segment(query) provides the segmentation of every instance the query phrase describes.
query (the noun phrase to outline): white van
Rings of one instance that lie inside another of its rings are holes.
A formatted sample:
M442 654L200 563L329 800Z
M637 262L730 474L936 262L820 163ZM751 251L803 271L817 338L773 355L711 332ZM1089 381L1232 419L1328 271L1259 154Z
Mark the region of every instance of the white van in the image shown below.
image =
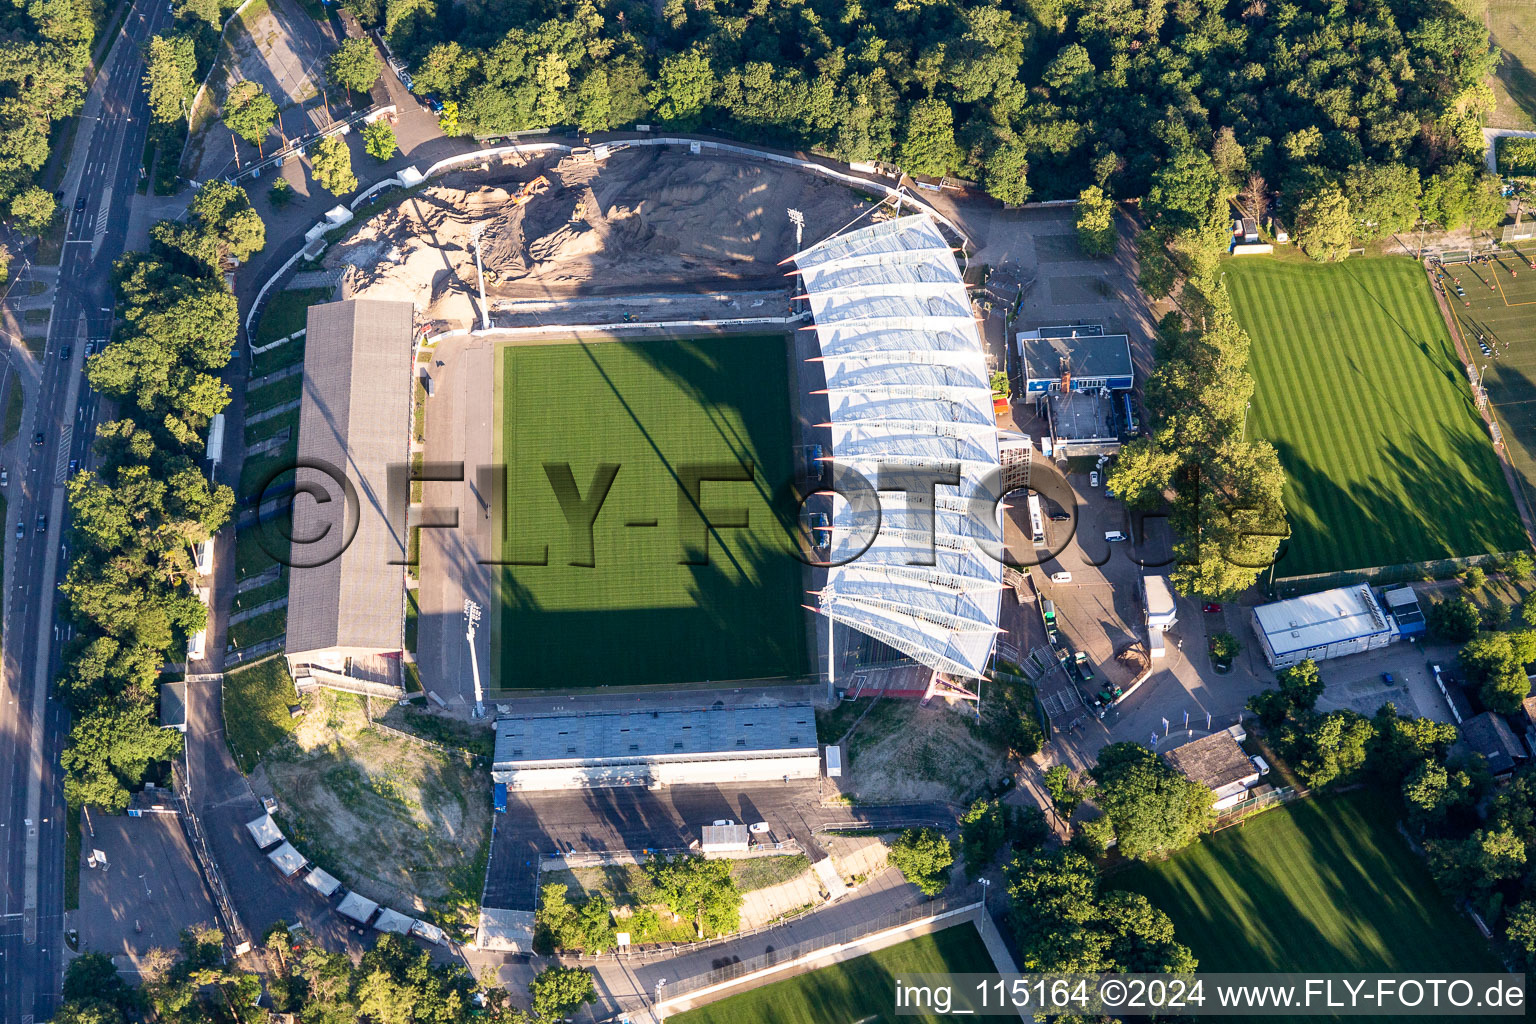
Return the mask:
M1105 540L1112 543L1117 542L1124 542L1128 540L1127 535L1120 531L1106 531L1104 535Z
M1254 755L1249 758L1261 777L1270 773L1270 767L1262 756Z

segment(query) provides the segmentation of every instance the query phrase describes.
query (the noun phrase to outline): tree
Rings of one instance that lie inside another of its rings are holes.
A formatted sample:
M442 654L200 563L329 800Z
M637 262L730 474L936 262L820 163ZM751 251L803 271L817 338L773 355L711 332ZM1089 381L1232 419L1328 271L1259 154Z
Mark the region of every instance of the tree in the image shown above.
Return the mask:
M1263 176L1257 172L1250 172L1247 177L1240 196L1246 205L1248 211L1255 221L1262 224L1268 212L1269 196L1267 184Z
M1095 185L1087 187L1080 193L1076 210L1076 228L1079 245L1086 254L1092 257L1106 257L1113 254L1117 240L1114 222L1114 205L1104 194L1102 189Z
M1377 240L1414 227L1418 219L1421 188L1419 173L1416 168L1393 163L1387 164L1356 163L1350 166L1343 179L1343 190L1349 198L1349 207L1356 220L1356 234L1364 240Z
M889 852L889 862L900 870L905 878L929 897L938 896L948 885L950 868L955 858L950 840L935 828L906 829L891 846Z
M1451 808L1468 801L1472 792L1472 781L1465 771L1450 771L1445 765L1426 759L1417 766L1402 783L1402 796L1408 815L1409 824L1420 831L1442 822Z
M1437 601L1430 604L1426 614L1427 626L1430 632L1441 640L1453 643L1463 643L1472 639L1480 627L1481 617L1476 605L1463 596L1452 599ZM1536 621L1527 623L1536 627Z
M1176 941L1171 920L1140 894L1100 888L1099 875L1093 864L1079 853L1059 850L1036 852L1019 857L1009 868L1010 915L1022 959L1021 968L1028 972L1193 972L1198 964L1189 949Z
M1292 752L1292 759L1297 773L1310 788L1320 789L1333 784L1352 781L1366 764L1367 755L1375 735L1372 721L1355 712L1340 710L1321 716L1309 714L1283 738L1283 742Z
M148 704L121 704L116 707L102 705L74 721L62 759L66 773L65 796L73 806L93 805L118 814L127 808L130 797L128 787L141 784L152 762L167 760L181 748L181 736L173 730L161 729Z
M1519 964L1528 971L1536 967L1536 901L1526 900L1512 908L1506 916L1504 940L1516 957Z
M1460 659L1469 681L1479 687L1479 696L1485 708L1503 714L1514 713L1531 690L1524 666L1536 661L1536 629L1479 634L1461 648Z
M26 233L40 235L53 220L56 210L56 204L52 193L33 184L17 194L11 201L10 211L13 219Z
M388 161L398 149L395 132L387 120L381 118L365 126L363 130L364 147L367 154L382 162Z
M331 55L327 64L327 76L332 83L341 86L350 92L368 93L383 72L383 64L373 43L367 38L346 38Z
M222 25L222 0L177 0L173 10L176 18L182 20L199 20L216 29Z
M1427 760L1442 764L1457 736L1456 726L1424 718L1411 718L1398 714L1393 704L1389 702L1381 707L1372 719L1375 735L1368 756L1368 766L1373 775L1386 786L1396 786L1420 764Z
M245 190L236 185L216 179L201 185L189 208L192 221L203 234L215 240L221 251L242 262L265 246L265 225L252 206Z
M1524 582L1530 579L1536 569L1536 564L1529 553L1521 551L1514 554L1505 560L1502 566L1503 572L1507 579L1514 582Z
M568 1017L584 1004L595 1001L595 986L591 975L586 969L551 966L543 969L529 983L533 1013L538 1019L556 1021Z
M1241 644L1231 632L1221 631L1211 635L1211 652L1214 659L1221 667L1229 666L1241 650Z
M983 186L987 193L999 201L1009 205L1018 205L1026 202L1031 192L1027 179L1029 166L1027 145L1011 135L996 139L986 162L982 179Z
M438 120L440 130L446 135L452 137L461 134L461 130L459 111L459 104L455 101L446 101Z
M689 127L697 124L713 98L717 80L706 51L702 46L696 46L689 50L662 58L655 86L650 93L650 102L662 123L681 127Z
M1005 811L996 800L977 799L960 817L961 841L967 879L974 879L984 870L1002 848L1006 838L1007 826Z
M900 159L904 170L911 175L943 176L960 163L961 155L955 140L952 109L946 102L933 98L916 101L909 114L901 146Z
M1078 806L1092 795L1092 786L1066 765L1055 765L1044 773L1043 781L1054 806L1063 819L1070 819Z
M741 894L730 874L730 862L705 859L684 854L670 858L664 855L653 856L645 865L645 871L663 902L675 915L693 918L700 939L710 933L725 934L738 928Z
M1487 573L1481 566L1473 566L1462 572L1462 582L1467 589L1475 592L1485 588L1487 581Z
M1091 774L1097 785L1097 802L1114 827L1118 850L1131 859L1161 858L1190 844L1214 824L1213 795L1208 788L1191 781L1159 759L1152 751L1135 743L1118 742L1103 749Z
M1296 211L1295 224L1298 243L1304 252L1314 260L1331 262L1345 259L1348 255L1355 227L1355 219L1350 210L1349 200L1337 185L1327 184L1302 200Z
M195 87L194 77L196 65L193 39L186 36L167 37L156 35L151 38L146 50L146 70L143 82L150 106L152 118L159 123L173 122L185 116L187 103Z
M351 167L350 151L342 137L331 135L321 139L311 148L311 171L318 185L335 195L341 196L356 190L358 183Z
M276 122L277 114L276 104L263 88L255 82L246 81L231 89L224 108L223 123L233 132L260 148Z

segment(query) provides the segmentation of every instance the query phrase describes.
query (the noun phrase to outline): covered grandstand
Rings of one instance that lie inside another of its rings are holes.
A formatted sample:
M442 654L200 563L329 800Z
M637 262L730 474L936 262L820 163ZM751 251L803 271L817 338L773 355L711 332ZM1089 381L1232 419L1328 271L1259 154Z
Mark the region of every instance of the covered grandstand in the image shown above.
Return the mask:
M916 660L933 672L926 694L970 695L959 680L981 678L996 640L1002 587L999 442L984 349L955 256L932 218L911 215L831 237L793 256L814 318L830 411L831 459L837 469L854 471L879 489L879 516L846 499L835 504L828 575L818 600L820 612ZM922 482L937 473L959 482L928 487Z

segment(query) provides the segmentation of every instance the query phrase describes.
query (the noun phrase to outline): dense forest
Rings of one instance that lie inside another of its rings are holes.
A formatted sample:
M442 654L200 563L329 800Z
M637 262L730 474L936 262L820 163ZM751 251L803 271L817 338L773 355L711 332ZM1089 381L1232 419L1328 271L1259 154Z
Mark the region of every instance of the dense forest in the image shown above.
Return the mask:
M675 129L718 129L765 142L811 147L851 160L895 159L911 174L965 174L1004 201L1072 195L1094 182L1119 199L1145 195L1159 166L1191 149L1244 166L1279 187L1300 176L1341 175L1352 165L1403 165L1427 174L1482 152L1480 125L1493 100L1485 81L1496 63L1485 27L1445 0L1147 0L1005 0L989 3L910 0L666 0L658 7L636 0L346 0L363 23L379 27L412 67L417 90L457 104L462 129L481 135L565 125L596 131L648 120Z

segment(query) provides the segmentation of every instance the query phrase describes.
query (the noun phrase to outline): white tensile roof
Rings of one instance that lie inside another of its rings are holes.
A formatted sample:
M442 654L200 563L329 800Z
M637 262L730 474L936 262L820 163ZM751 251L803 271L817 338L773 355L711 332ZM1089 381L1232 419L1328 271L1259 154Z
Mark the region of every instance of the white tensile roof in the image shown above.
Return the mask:
M832 563L820 601L820 611L940 671L966 677L981 677L998 633L1002 563L986 551L1001 552L999 449L984 348L954 254L930 217L911 215L832 237L793 256L813 313L827 385L833 464L856 470L878 488L881 475L909 465L933 470L945 464L959 471L959 486L937 486L934 507L910 501L899 491L880 491L880 528L865 552L869 525L849 502L837 501L832 519Z
M274 863L285 876L291 876L303 867L306 859L289 842L285 841L281 845L267 854L268 858Z
M376 930L404 935L409 933L413 922L412 918L391 908L386 907L381 912L373 925Z
M252 836L259 849L264 849L284 840L283 835L269 813L249 822L245 826Z

